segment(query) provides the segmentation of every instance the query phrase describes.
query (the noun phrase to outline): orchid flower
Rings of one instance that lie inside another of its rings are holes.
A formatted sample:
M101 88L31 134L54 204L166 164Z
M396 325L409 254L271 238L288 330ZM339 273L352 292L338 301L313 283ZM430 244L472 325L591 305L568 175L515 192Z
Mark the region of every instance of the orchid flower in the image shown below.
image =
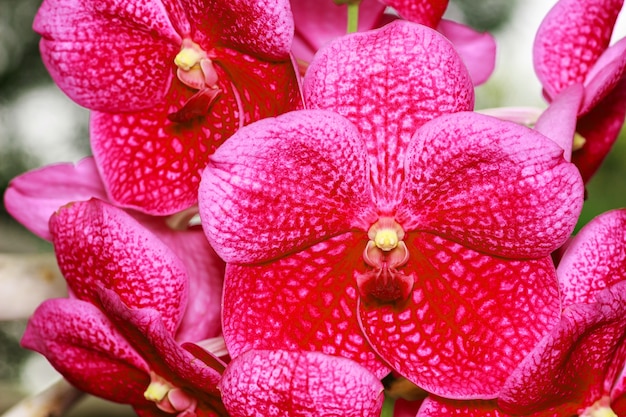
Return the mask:
M599 167L618 136L626 115L626 37L609 46L614 25L623 4L623 0L559 0L544 19L536 35L533 54L535 71L543 86L544 95L550 103L570 87L577 84L583 86L581 103L577 110L578 120L576 128L577 132L572 160L579 168L585 183L589 180Z
M221 333L221 310L220 301L224 270L224 263L209 245L202 231L198 228L187 228L179 225L175 228L170 227L171 218L147 216L129 209L125 211L154 235L166 244L169 248L184 264L191 295L181 328L180 336L184 339L196 340L216 336ZM70 163L56 164L33 170L12 179L4 196L5 205L9 213L32 232L47 241L53 239L49 224L50 217L60 208L72 202L89 200L93 198L106 201L107 195L103 183L93 159L89 156L75 164ZM112 210L103 203L97 203L104 209L103 213Z
M160 410L182 416L194 416L197 408L206 410L198 415L215 415L221 410L216 385L223 367L217 359L195 361L193 355L178 344L189 297L189 287L184 265L169 247L122 210L95 199L84 202L76 202L61 209L49 221L59 265L67 281L71 296L67 299L51 299L44 302L31 317L22 341L23 346L41 352L61 374L79 389L110 400L130 404L143 416L161 416ZM197 338L186 341L201 342Z
M200 185L199 206L203 229L216 252L227 262L224 299L224 335L228 349L235 356L252 349L301 349L348 357L382 378L391 368L431 393L461 398L495 398L507 376L558 320L559 306L557 282L549 254L568 239L582 205L583 186L576 168L562 158L562 150L548 138L523 126L472 113L473 87L467 70L449 42L435 30L403 21L396 21L380 29L339 38L319 51L303 80L307 109L253 123L233 135L211 158Z
M288 0L265 2L254 0L225 1L221 0L111 1L45 0L35 17L34 28L42 37L40 45L42 58L53 79L65 93L79 104L93 110L90 125L91 146L110 199L117 205L135 209L154 215L166 215L183 210L196 203L200 171L215 148L242 126L255 120L294 109L300 105L298 81L289 55L293 33L293 23Z
M384 12L390 5L403 19L435 28L455 44L456 48L470 72L473 82L477 85L484 83L492 73L495 65L495 41L491 35L477 32L467 26L442 18L448 4L448 0L362 0L359 5L358 31L363 31L379 28L398 17ZM322 0L314 2L306 0L291 0L295 24L295 34L293 52L303 73L318 49L333 39L346 34L347 7L340 7L332 0Z
M349 359L327 355L317 352L274 350L251 350L240 355L228 364L219 385L225 407L232 417L264 417L276 415L287 417L295 416L328 417L334 416L357 417L379 417L383 400L383 387L379 379L364 368Z
M452 415L478 417L522 415L536 417L569 417L576 415L587 417L626 415L626 300L626 208L605 213L588 223L569 244L557 269L562 295L563 314L560 321L521 363L505 383L497 401L479 403L450 401L428 398L420 410L419 417L439 417Z

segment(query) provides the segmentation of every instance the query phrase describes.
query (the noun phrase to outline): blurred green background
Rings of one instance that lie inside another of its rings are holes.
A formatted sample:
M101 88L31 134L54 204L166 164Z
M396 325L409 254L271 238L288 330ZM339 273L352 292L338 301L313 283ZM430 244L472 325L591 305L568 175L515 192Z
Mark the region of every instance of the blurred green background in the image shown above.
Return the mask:
M32 20L42 0L0 0L0 193L4 194L10 179L30 169L56 162L76 161L89 154L88 133L88 112L68 100L52 82L40 60L38 50L38 37L31 29ZM538 83L534 76L531 60L531 50L534 33L544 15L554 2L541 0L516 1L510 0L452 0L447 17L493 33L498 42L497 68L491 80L477 89L477 109L506 106L528 106L545 107ZM24 329L25 320L0 323L0 412L50 379L52 374L43 361L19 347L18 341ZM610 209L626 206L626 131L622 129L622 135L599 172L588 185L588 199L585 203L579 226L586 223L595 216ZM14 221L0 203L0 253L28 253L51 252L51 245L35 237ZM71 415L96 415L95 410L106 410L104 414L129 413L127 408L107 408L101 403L89 403L78 408ZM621 37L626 34L623 16L617 30Z

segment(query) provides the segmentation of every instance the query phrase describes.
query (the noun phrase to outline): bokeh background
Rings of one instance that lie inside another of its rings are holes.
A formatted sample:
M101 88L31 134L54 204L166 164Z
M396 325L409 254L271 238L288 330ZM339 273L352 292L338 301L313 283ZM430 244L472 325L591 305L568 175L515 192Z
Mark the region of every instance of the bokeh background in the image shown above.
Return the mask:
M3 194L11 178L30 169L57 162L74 162L90 153L88 141L88 112L70 101L52 82L40 60L38 50L38 36L31 29L32 20L42 0L0 0L0 193ZM496 71L489 82L478 88L476 109L506 106L528 106L545 107L540 87L532 69L531 53L534 34L542 18L556 0L452 0L446 17L464 22L480 30L490 31L497 38L498 50ZM19 348L19 340L27 319L4 321L0 318L0 413L23 397L38 391L55 379L55 373L40 356ZM578 228L598 214L611 209L626 206L626 137L624 129L620 138L600 171L588 185L588 199L585 204ZM37 238L14 221L0 203L0 255L50 253L52 249L50 244ZM100 400L88 399L71 411L70 416L132 415L128 407L109 404ZM626 36L626 19L622 12L613 38Z

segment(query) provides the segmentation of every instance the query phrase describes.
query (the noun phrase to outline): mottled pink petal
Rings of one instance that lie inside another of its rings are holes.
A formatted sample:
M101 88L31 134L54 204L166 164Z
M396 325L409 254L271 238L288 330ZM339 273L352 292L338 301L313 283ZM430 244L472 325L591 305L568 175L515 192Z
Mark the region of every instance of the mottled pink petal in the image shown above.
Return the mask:
M59 266L71 289L78 298L98 303L94 292L101 286L117 291L124 303L136 308L151 307L162 313L165 324L169 331L174 333L179 325L187 304L188 279L183 264L162 241L122 210L95 199L84 202L77 202L65 207L50 219L50 227Z
M164 5L172 2L137 2L89 0L45 0L35 17L34 28L42 37L40 47L43 60L53 79L68 96L83 106L96 110L119 111L137 110L150 107L162 99L169 87L172 77L172 59L180 49L181 38L173 26Z
M440 21L448 5L448 0L381 0L382 3L392 7L405 19L434 28Z
M593 303L598 292L620 281L626 280L626 208L607 212L595 218L582 228L569 245L561 260L557 270L562 293L563 306L579 303Z
M384 209L392 209L399 201L407 146L413 134L419 126L443 114L472 109L474 97L472 83L466 68L450 42L437 32L424 26L404 21L394 21L381 29L364 33L358 33L338 39L320 50L309 68L304 80L305 101L310 108L327 109L345 116L357 126L367 146L370 162L371 176L378 205Z
M210 246L203 232L200 228L188 230L172 230L162 223L150 225L150 230L166 243L171 249L184 263L189 281L189 298L185 312L175 337L179 341L197 341L218 336L221 332L221 302L225 263L221 260Z
M427 233L410 233L405 239L411 257L403 270L403 274L412 274L416 277L412 294L404 305L378 305L361 302L359 308L361 326L370 344L396 371L420 387L434 394L450 398L494 398L511 372L558 320L559 306L557 281L550 257L529 261L516 261L487 256Z
M312 59L317 50L330 41L347 33L347 7L343 5L338 5L332 0L290 0L295 24L295 36L292 50L298 62L306 66ZM363 0L359 5L358 31L365 31L376 27L386 8L379 0Z
M497 408L495 402L489 401L457 401L440 398L433 396L429 396L424 401L419 411L415 417L451 417L455 416L462 417L508 417L509 415L504 413Z
M586 114L593 108L609 93L616 87L622 78L626 77L626 36L609 48L600 56L598 60L588 73L585 82L585 100L579 114Z
M226 408L232 417L263 417L277 415L288 417L329 417L334 416L357 417L376 417L380 415L383 399L383 387L379 380L365 369L349 359L330 356L317 352L274 350L251 350L237 357L229 364L220 383L220 388Z
M564 150L564 157L567 161L571 161L572 148L576 129L578 110L580 107L584 93L583 85L579 84L573 84L558 94L545 111L540 116L534 126L535 130L550 138Z
M177 111L195 93L176 79L168 93L168 102L154 105L151 109L142 112L113 114L94 112L90 122L90 134L93 153L112 201L123 207L133 208L154 215L164 215L183 210L196 204L200 173L207 163L209 157L221 143L242 126L260 118L271 116L296 108L298 103L298 86L290 63L270 64L248 56L241 57L231 51L222 51L220 58L215 61L221 75L218 84L222 92L205 116L197 117L185 123L174 123L168 119L168 115ZM267 94L273 90L279 92Z
M50 216L62 206L69 202L87 200L94 197L106 200L107 196L93 159L89 157L82 160L75 164L68 163L51 165L28 172L12 179L4 195L4 203L7 210L13 217L41 238L48 240L52 238L48 225Z
M166 328L161 315L155 310L151 308L128 308L116 293L110 290L102 289L98 295L104 310L125 337L134 345L136 350L142 355L150 366L150 369L179 388L190 388L202 392L208 397L218 395L217 384L220 378L220 373L224 366L219 359L214 358L215 363L220 363L219 369L214 369L201 360L196 360L194 356L175 341L170 330Z
M217 150L203 174L199 196L200 213L203 227L211 244L219 255L228 262L255 262L276 257L354 228L367 231L373 210L365 148L355 128L349 121L331 112L303 110L260 121L240 130Z
M496 43L494 37L490 34L485 32L481 33L465 25L448 20L441 20L437 26L437 30L452 42L456 50L467 67L474 85L480 85L487 81L495 68L496 50Z
M359 363L381 378L390 370L365 341L357 322L356 313L358 292L353 275L354 265L362 262L362 255L367 239L364 234L344 234L317 244L308 249L270 263L257 266L228 265L224 293L224 337L230 353L234 358L251 349L280 349L321 351L326 354L346 357Z
M545 17L536 35L533 52L535 71L545 90L550 98L554 97L566 87L574 83L580 83L584 81L588 72L608 46L617 16L623 4L623 0L559 0Z
M546 256L565 241L575 226L583 201L583 185L576 167L563 159L562 149L552 141L529 128L475 113L464 112L435 119L418 130L407 154L408 161L403 204L396 217L405 230L429 230L477 250L500 256L517 258Z
M610 387L606 387L605 380L615 358L616 351L623 342L626 331L626 282L622 282L598 294L599 300L593 304L574 304L564 309L560 323L537 346L511 375L500 394L499 404L502 409L514 413L531 412L550 407L554 407L565 415L573 415L609 393ZM623 366L623 358L619 366Z
M139 405L147 403L142 394L150 381L148 366L100 310L91 304L83 301L72 299L50 299L41 304L30 319L21 342L22 346L36 351L44 355L57 370L71 383L82 390L112 401Z
M572 160L579 169L583 178L586 183L594 174L601 165L603 161L617 139L624 122L626 114L626 74L615 87L612 92L596 105L593 109L578 120L577 130L586 140L584 146L573 153Z

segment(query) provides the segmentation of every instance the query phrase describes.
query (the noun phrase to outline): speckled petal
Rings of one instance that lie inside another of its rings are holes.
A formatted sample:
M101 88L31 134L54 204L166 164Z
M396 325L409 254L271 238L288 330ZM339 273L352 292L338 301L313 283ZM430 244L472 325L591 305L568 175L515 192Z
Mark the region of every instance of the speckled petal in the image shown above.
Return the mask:
M382 210L392 210L399 201L404 169L404 162L409 141L419 126L443 114L472 109L474 97L473 87L468 71L449 41L437 32L424 26L404 21L395 21L378 30L354 34L340 38L321 49L311 64L304 80L305 101L310 108L327 109L345 116L357 126L366 144L370 160L371 175L378 205Z
M317 244L308 249L270 263L257 266L228 265L223 299L224 336L229 352L235 357L251 349L280 349L321 351L326 354L343 356L356 361L381 378L389 372L388 368L365 341L357 322L356 313L358 292L353 275L354 264L362 263L362 253L368 238L363 234L344 234Z
M393 8L405 19L434 28L440 21L448 5L448 0L381 0L381 2Z
M51 215L62 206L69 202L87 200L93 197L107 200L106 192L92 158L88 157L75 164L67 163L51 165L28 172L12 179L4 195L4 203L7 211L17 220L35 234L44 239L51 240L51 236L48 224Z
M626 282L622 282L598 294L599 302L592 304L575 304L565 308L560 323L537 346L511 375L500 394L498 403L503 410L516 413L531 412L554 406L564 415L575 415L578 408L584 408L592 404L604 395L609 395L610 386L604 384L608 373L612 382L617 368L610 372L617 348L623 343L626 332ZM616 365L623 366L623 355Z
M587 75L585 82L585 100L580 110L580 114L586 114L617 87L620 80L626 78L626 36L619 41L607 49L598 59Z
M626 280L626 209L620 209L604 213L595 218L582 228L569 245L561 260L557 269L557 273L562 291L563 305L566 306L577 303L593 303L598 292L620 281Z
M202 225L211 244L219 255L228 262L260 262L307 246L315 242L355 228L367 231L374 212L369 181L365 149L357 131L349 121L331 112L303 110L285 114L276 118L265 119L241 129L217 150L203 174L199 196L199 203Z
M218 85L222 91L206 116L195 118L185 123L174 123L168 119L168 115L179 110L194 93L176 79L168 93L168 102L156 105L148 111L116 114L96 112L91 115L90 132L93 153L111 198L116 204L155 215L165 215L177 212L196 204L201 171L216 148L242 126L258 119L279 114L299 107L299 88L291 63L267 63L223 49L217 62L221 76Z
M42 37L40 45L42 58L52 77L62 90L81 105L95 110L118 111L137 110L151 106L162 99L169 86L172 76L173 58L180 48L181 39L168 15L165 4L174 2L149 1L55 0L45 0L35 17L34 28Z
M183 264L162 241L122 210L95 199L84 202L77 202L63 208L51 219L50 224L55 250L60 268L74 294L80 299L96 302L95 292L99 286L115 290L126 304L133 307L152 307L163 314L166 326L170 332L174 333L178 327L187 304L188 279Z
M73 299L50 299L41 304L30 319L21 342L22 346L36 351L44 355L57 370L71 383L82 390L112 401L139 405L147 403L142 395L150 381L148 366L100 310L90 303Z
M415 282L412 294L406 303L393 306L371 304L361 301L359 308L360 320L363 331L373 348L399 373L422 388L436 395L457 399L484 399L495 398L508 376L558 320L559 310L558 285L550 257L529 261L507 260L478 253L433 235L422 233L410 233L405 240L410 256L408 263L401 271L405 274L414 274Z
M215 357L213 363L217 365L219 369L214 369L201 360L197 360L194 356L175 341L171 332L165 327L161 315L155 310L151 308L129 308L123 304L118 295L110 290L102 289L97 293L104 310L123 335L130 341L149 364L151 370L180 388L190 388L204 393L209 397L217 397L217 384L225 364ZM205 355L211 355L207 351Z
M608 46L617 16L623 4L623 0L559 0L546 16L537 32L533 48L533 56L535 71L549 97L553 97L566 87L574 83L584 82L587 74L598 58Z
M626 117L626 76L625 74L612 91L589 112L578 119L577 130L586 140L584 146L572 154L572 161L579 169L585 183L592 177L601 165L617 139Z
M420 409L415 417L509 417L509 415L504 413L498 409L494 401L456 401L430 396L424 400Z
M424 230L445 236L470 248L503 257L518 258L546 256L558 247L570 236L582 207L583 189L581 178L575 166L562 158L563 150L548 138L526 127L475 113L464 112L440 117L417 130L409 150L403 203L397 217L405 230Z
M228 366L220 383L220 387L226 407L232 417L264 417L278 415L289 417L329 417L334 416L357 417L376 417L380 415L383 399L383 387L380 381L365 369L349 359L330 356L317 352L274 350L251 350L234 359Z

